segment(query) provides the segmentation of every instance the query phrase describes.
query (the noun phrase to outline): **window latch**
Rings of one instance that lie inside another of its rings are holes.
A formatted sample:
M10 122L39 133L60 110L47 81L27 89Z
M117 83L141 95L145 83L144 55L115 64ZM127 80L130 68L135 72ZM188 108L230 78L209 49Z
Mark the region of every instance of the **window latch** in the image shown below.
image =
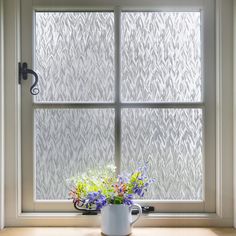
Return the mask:
M36 87L38 82L38 77L37 73L33 71L34 70L28 68L28 66L26 62L22 63L18 63L19 71L19 76L18 81L20 85L22 82L22 80L27 80L28 78L28 74L29 74L33 75L35 80L34 81L34 82L30 88L30 93L33 95L37 95L39 93L39 89Z
M141 209L142 207L142 212L143 214L147 214L151 212L154 212L154 207L152 206L142 206ZM132 215L136 215L140 212L136 209L133 209L132 211Z
M80 207L77 202L74 202L74 208L79 211L82 212L82 215L97 215L98 213L98 211L96 210L90 210L83 208L82 209L82 204Z

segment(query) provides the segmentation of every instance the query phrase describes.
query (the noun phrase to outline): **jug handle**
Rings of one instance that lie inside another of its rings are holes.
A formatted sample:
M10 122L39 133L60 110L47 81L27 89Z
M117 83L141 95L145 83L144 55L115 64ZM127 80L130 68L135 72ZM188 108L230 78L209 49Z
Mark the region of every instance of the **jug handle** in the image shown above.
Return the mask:
M140 217L142 213L142 209L140 205L138 204L133 204L130 208L130 213L132 211L132 207L133 208L139 209L137 210L139 211L137 216L136 219L132 220L133 221L129 224L132 226Z

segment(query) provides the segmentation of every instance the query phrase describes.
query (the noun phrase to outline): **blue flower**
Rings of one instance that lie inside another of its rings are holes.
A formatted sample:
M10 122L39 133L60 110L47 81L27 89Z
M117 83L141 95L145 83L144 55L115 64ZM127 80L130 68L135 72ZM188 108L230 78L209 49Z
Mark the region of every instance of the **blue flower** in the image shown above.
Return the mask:
M115 172L108 171L106 169L105 173L100 171L95 171L96 175L91 175L94 173L91 171L87 174L83 174L77 181L77 185L75 186L75 190L73 190L71 195L73 202L81 207L83 206L89 209L96 207L96 210L99 210L103 207L108 204L119 204L132 205L134 197L138 197L142 198L147 191L150 184L156 181L154 179L150 179L148 173L147 163L145 163L145 166L137 168L132 174L127 174L123 175L115 176ZM100 189L100 191L88 191L89 188L94 190Z

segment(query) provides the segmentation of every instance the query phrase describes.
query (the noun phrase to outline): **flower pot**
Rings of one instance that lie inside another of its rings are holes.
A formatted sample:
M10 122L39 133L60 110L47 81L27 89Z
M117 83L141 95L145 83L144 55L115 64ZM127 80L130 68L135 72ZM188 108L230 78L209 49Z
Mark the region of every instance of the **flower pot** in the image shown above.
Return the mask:
M136 204L130 206L124 205L111 205L113 204L105 206L101 210L101 227L102 233L103 235L112 236L121 236L130 235L132 230L132 226L139 218L141 216L142 210L140 205ZM139 211L139 213L138 214L134 220L132 219L131 210L136 207Z

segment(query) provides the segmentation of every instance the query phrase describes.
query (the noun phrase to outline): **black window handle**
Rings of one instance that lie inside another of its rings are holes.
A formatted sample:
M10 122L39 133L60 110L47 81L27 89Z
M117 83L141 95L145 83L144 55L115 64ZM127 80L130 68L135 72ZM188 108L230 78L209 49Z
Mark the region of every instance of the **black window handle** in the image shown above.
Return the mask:
M30 88L30 93L33 95L37 95L39 93L39 89L36 87L38 82L38 75L33 70L29 69L28 70L28 66L26 62L22 63L19 63L19 84L21 84L22 80L27 80L28 78L28 74L32 74L33 75L35 79L34 82Z
M142 206L142 212L143 214L147 214L151 212L154 212L154 207L152 206ZM140 212L136 209L133 209L132 211L132 215L136 215Z

